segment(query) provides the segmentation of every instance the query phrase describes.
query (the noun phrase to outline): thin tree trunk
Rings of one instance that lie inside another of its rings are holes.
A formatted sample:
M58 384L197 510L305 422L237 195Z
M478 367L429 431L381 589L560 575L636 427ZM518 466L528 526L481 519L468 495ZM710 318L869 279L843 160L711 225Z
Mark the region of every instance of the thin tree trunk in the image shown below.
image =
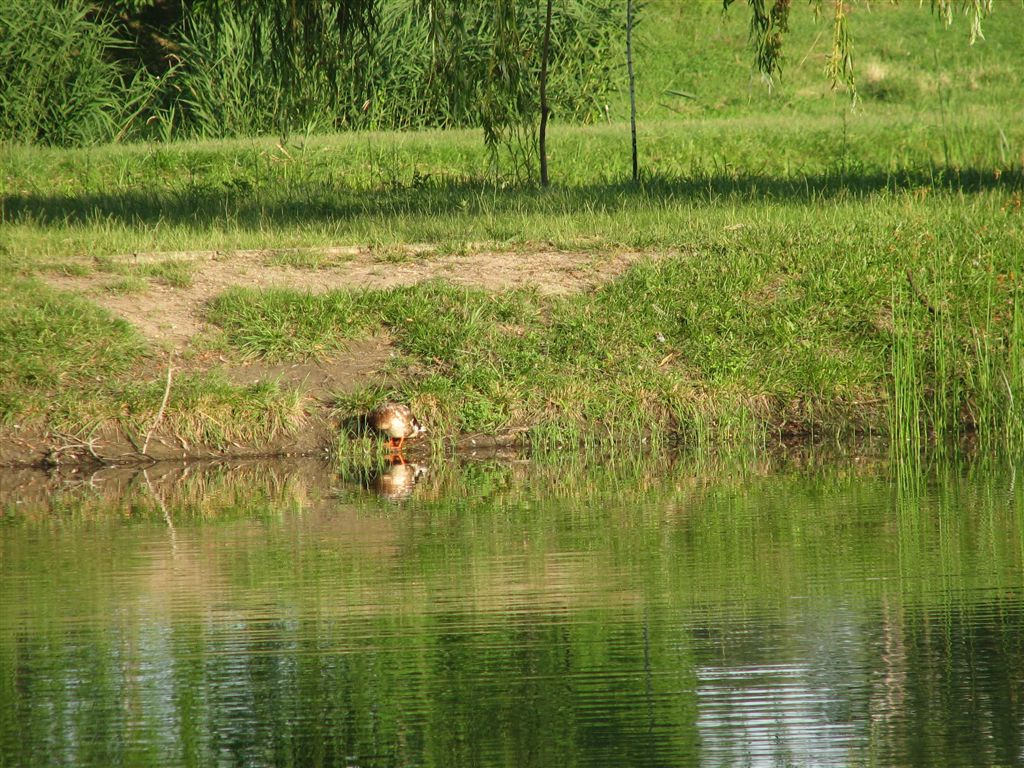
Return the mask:
M552 0L546 0L546 16L543 41L539 88L540 92L540 108L541 112L539 134L540 178L542 186L547 187L549 183L546 152L546 133L549 110L546 91L548 63L550 46L550 36L552 16Z
M634 183L639 183L639 175L637 145L636 116L635 83L631 42L633 22L633 0L627 0L626 54L629 83L630 111L631 136L632 148L632 178Z

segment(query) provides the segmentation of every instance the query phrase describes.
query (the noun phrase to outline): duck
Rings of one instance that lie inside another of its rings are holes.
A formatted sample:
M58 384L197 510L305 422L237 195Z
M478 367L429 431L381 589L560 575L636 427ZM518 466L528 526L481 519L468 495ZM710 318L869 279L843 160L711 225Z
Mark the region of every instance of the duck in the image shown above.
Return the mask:
M389 436L389 444L392 450L400 452L405 440L426 433L426 429L413 414L410 408L404 404L388 402L379 406L369 413L367 420L369 425L375 430Z

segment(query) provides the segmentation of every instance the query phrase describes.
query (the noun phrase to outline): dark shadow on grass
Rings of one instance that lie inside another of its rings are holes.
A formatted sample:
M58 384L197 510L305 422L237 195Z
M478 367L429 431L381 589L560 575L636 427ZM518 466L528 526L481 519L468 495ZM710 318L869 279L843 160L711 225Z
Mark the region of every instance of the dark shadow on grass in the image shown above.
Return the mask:
M609 213L675 200L715 202L721 199L802 203L813 203L927 189L968 194L1024 188L1024 171L1017 169L996 174L992 168L935 168L887 173L833 173L785 178L766 175L723 175L680 178L654 177L637 186L629 182L560 187L543 190L530 184L498 190L487 180L436 180L429 183L361 190L323 182L280 184L269 182L265 187L243 190L229 183L215 187L191 187L174 190L73 195L10 194L2 197L1 220L7 223L32 222L42 226L110 222L132 225L191 224L199 227L228 222L235 226L257 228L271 224L300 224L405 215L457 215L517 213L560 214L584 210Z
M346 418L340 422L338 429L339 434L350 439L354 439L375 434L368 423L368 414L357 414L357 415Z

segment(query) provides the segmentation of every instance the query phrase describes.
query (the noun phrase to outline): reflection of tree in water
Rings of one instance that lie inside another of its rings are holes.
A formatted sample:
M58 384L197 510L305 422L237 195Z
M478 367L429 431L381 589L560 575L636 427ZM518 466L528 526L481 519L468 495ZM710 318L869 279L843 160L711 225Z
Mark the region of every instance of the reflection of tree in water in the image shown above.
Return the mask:
M1024 717L1024 615L1018 595L1005 600L988 598L973 604L928 609L917 606L905 610L903 625L905 664L901 707L891 713L883 732L878 737L882 754L908 755L924 763L929 755L941 755L948 765L1009 765L1018 764L1024 751L1022 728Z
M804 617L807 625L798 629L799 622L767 623L757 620L696 632L698 657L714 662L698 666L700 726L703 754L715 763L748 762L755 764L1008 765L1017 763L1023 747L1021 692L1024 688L1024 619L1018 597L945 609L893 608L890 601L874 616L823 607Z

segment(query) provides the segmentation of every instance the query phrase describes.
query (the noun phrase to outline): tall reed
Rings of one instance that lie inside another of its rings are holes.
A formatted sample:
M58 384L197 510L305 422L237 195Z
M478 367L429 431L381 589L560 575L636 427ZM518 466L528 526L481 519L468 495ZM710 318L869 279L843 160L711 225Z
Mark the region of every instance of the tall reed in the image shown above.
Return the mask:
M1005 438L1008 446L1019 448L1024 445L1024 308L1022 304L1021 292L1017 290L1013 297L1011 330L1008 341L1008 363L1004 383L1006 390L1009 409Z
M294 79L275 57L273 14L257 4L227 6L216 13L204 4L189 4L182 12L182 22L164 33L178 35L160 62L149 62L163 74L151 75L134 40L116 21L85 0L8 0L0 5L0 139L71 146L121 139L157 139L321 132L349 129L409 129L429 127L483 127L494 136L517 124L527 131L505 133L511 153L533 152L529 134L536 112L536 74L544 15L532 4L470 2L445 11L450 17L440 25L414 0L390 0L380 3L378 29L341 48L332 27L305 31L317 39L293 54L302 77ZM602 116L610 94L622 83L619 62L619 8L610 0L559 6L552 29L553 58L549 82L550 102L557 120L590 122Z
M94 144L152 131L146 124L157 109L164 83L124 55L129 45L120 35L113 16L97 11L96 4L80 0L6 0L0 4L0 140L68 146Z
M1024 320L1021 309L1020 288L1014 284L1015 276L1010 276L1010 289L1000 289L992 270L988 271L986 309L980 322L937 307L914 287L893 287L889 425L892 454L898 464L910 468L919 465L921 452L927 448L942 453L963 445L963 439L986 453L1019 448L1024 432Z

